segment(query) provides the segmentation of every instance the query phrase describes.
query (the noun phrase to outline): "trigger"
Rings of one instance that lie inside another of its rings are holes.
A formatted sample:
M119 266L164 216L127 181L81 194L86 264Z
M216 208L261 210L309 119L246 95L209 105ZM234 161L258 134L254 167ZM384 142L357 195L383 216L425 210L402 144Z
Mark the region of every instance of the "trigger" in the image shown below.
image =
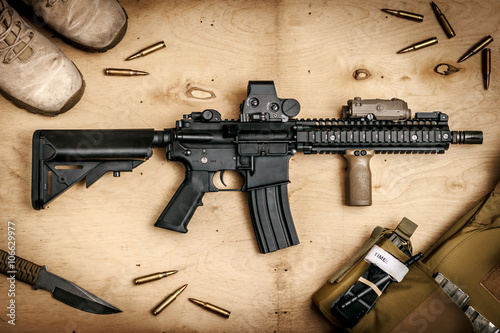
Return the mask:
M220 179L222 184L226 187L227 187L227 186L224 181L223 178L225 171L226 170L222 170L220 173Z

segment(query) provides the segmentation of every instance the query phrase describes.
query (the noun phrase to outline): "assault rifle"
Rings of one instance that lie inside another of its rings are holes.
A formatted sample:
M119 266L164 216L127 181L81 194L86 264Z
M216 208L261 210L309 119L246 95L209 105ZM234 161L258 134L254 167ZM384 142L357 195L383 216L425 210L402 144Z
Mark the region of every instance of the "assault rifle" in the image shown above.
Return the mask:
M482 144L482 131L449 131L447 114L439 112L417 113L413 119L405 101L397 99L387 100L363 100L357 97L342 108L342 119L290 119L298 115L300 106L296 99L278 99L273 81L251 81L248 86L248 95L241 105L240 120L222 120L220 112L212 109L190 113L175 123L177 127L160 131L149 129L115 130L38 130L33 134L32 205L35 210L41 209L70 187L85 177L87 188L109 171L118 177L121 171L131 171L153 155L153 148L166 148L166 159L183 163L186 170L184 180L156 222L154 226L185 233L189 222L205 193L220 191L213 183L214 174L220 171L222 183L224 170L235 170L243 174L245 181L240 191L247 191L252 223L260 250L264 254L299 243L289 206L287 188L289 181L289 158L300 151L306 154L328 153L344 155L348 162L347 179L347 205L371 205L371 174L368 161L376 153L444 153L450 144Z

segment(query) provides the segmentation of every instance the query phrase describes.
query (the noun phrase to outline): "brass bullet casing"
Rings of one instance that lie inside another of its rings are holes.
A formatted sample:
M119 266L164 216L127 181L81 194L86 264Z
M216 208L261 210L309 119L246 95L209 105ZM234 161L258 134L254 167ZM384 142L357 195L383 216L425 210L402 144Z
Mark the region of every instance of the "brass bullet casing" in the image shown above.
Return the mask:
M438 39L435 37L431 37L433 38L428 39L412 45L401 50L396 53L400 54L421 49L438 43Z
M127 69L111 68L106 68L104 72L105 72L105 75L110 76L140 76L149 75L149 73L143 71Z
M170 270L172 271L167 271L148 275L137 278L134 281L136 285L142 284L162 279L163 278L167 277L174 274L178 272L177 270Z
M448 38L452 38L456 35L453 29L445 16L434 2L431 2L431 6L434 12L439 23L443 29L446 34Z
M159 42L147 47L132 55L127 58L126 61L132 60L137 58L145 56L149 54L157 51L166 47L166 45L164 41L161 41Z
M388 9L380 9L384 12L393 15L397 17L411 20L419 22L423 22L424 16L419 14L409 12L400 10Z
M231 312L227 310L213 304L196 299L192 298L189 298L189 300L205 309L217 314L223 317L227 318L229 317Z
M186 284L181 287L171 294L162 302L152 311L154 315L157 315L173 302L187 287L188 285Z
M479 42L472 47L467 53L458 60L459 63L464 61L477 53L487 46L487 45L493 41L493 38L489 35L488 35Z
M482 67L483 81L484 89L487 90L489 89L490 80L491 68L491 49L487 48L485 48L482 52Z

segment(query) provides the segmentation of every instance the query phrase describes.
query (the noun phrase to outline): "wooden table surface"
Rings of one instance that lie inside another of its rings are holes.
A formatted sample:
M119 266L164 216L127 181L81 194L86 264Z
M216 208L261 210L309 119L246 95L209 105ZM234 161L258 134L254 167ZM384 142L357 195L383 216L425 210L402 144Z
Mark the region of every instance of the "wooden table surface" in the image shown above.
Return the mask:
M395 227L405 215L419 225L413 239L415 251L425 251L441 234L499 182L500 156L500 2L496 0L442 0L438 3L458 35L449 40L435 18L428 1L287 1L155 1L121 0L129 18L128 32L121 43L104 54L90 54L67 45L46 30L40 29L71 58L83 74L88 87L81 101L68 113L51 118L30 114L1 99L0 248L6 248L8 220L15 223L16 253L76 283L124 311L110 316L91 315L54 300L48 292L36 290L20 282L16 283L16 326L7 324L8 282L0 279L0 332L328 332L334 329L312 306L311 296L344 261L364 242L375 226ZM184 178L183 165L166 161L163 150L158 149L149 161L116 179L109 173L88 189L80 182L40 212L31 208L31 138L36 129L65 129L170 128L184 114L209 108L218 109L225 119L237 119L249 80L274 80L280 98L295 98L302 104L300 118L339 118L341 107L351 98L402 98L414 112L438 110L449 114L451 130L483 130L483 145L451 146L445 155L379 155L372 158L373 205L369 207L349 207L345 205L344 181L346 161L339 155L294 155L290 162L289 201L301 244L269 254L260 254L253 234L245 192L208 193L191 221L187 235L152 227L155 221ZM493 35L491 89L483 89L480 54L458 64L459 57L484 36ZM192 296L232 310L229 320L209 313L187 301ZM190 285L180 297L157 317L150 310L182 284ZM134 68L152 73L144 77L106 77L102 71L108 67ZM172 269L180 271L168 278L137 287L132 280L142 275ZM164 40L168 47L147 57L128 62L123 59L146 46ZM396 8L425 15L422 24L381 13L380 8ZM395 54L402 48L436 35L439 44L408 54ZM435 73L434 66L444 62L461 68L458 73L446 76ZM371 72L369 80L355 80L351 74L359 68Z

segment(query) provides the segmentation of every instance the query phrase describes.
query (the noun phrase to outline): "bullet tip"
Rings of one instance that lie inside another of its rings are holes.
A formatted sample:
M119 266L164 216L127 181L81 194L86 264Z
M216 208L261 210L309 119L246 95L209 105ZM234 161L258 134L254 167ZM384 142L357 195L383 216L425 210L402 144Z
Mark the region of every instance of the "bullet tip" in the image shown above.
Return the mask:
M169 270L171 271L166 271L162 274L166 274L166 276L168 276L178 273L178 270Z
M399 14L398 13L398 11L393 9L380 9L384 12L388 14L395 15Z
M142 55L138 54L133 54L135 55L129 56L129 57L125 59L125 61L129 61L140 57Z

